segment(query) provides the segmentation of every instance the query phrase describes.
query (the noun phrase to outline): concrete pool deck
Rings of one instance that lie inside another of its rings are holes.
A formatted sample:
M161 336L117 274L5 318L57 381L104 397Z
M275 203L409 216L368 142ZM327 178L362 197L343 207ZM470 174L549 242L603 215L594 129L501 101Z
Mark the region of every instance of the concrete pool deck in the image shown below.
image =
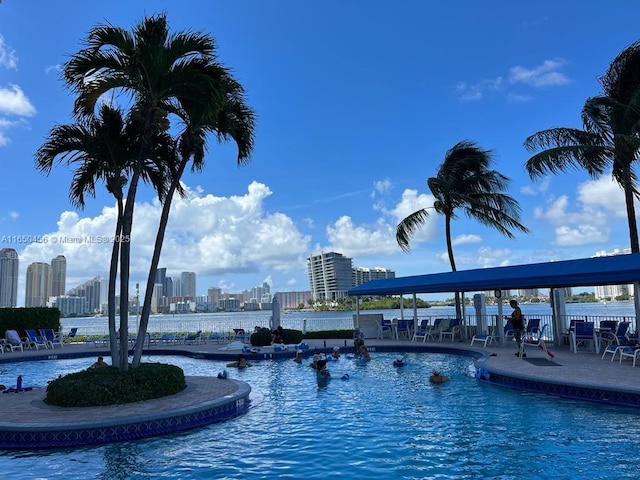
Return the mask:
M173 396L141 402L104 407L72 408L55 407L44 404L45 388L17 393L0 394L0 404L3 414L0 424L0 448L28 449L66 447L129 440L185 430L221 421L246 412L249 407L250 386L233 380L221 380L214 377L217 371L210 377L187 377L187 389ZM419 352L424 351L467 355L488 372L489 382L501 386L614 405L640 407L640 368L632 368L630 359L612 361L592 352L571 353L567 347L551 347L555 355L552 362L547 361L544 352L536 348L526 348L527 358L522 360L514 355L515 346L491 345L487 347L469 346L469 342L418 342L368 339L366 343L375 362L375 352ZM87 358L88 366L100 355L110 357L107 348L79 343L53 349L30 350L0 354L0 363L36 360L57 360L67 358ZM145 355L184 355L189 357L228 361L234 360L240 350L224 350L225 344L207 343L198 345L153 346L145 350ZM346 353L353 350L349 341L329 339L305 341L311 347L304 354L309 357L317 348L329 352L336 344ZM272 347L264 347L256 354L246 353L251 362L267 358L293 358L295 349L275 353ZM13 386L9 379L1 378L4 385Z

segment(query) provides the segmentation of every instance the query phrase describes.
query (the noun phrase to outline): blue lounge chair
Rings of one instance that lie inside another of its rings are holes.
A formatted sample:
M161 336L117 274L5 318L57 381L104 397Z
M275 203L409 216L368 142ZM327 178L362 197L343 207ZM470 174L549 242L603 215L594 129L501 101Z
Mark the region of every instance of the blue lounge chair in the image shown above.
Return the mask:
M429 320L427 319L422 319L419 326L414 333L412 340L413 342L417 341L420 337L425 343L428 334L429 326Z
M414 325L414 319L399 319L396 324L396 339L400 339L401 337L406 339L410 339L413 337Z
M9 348L12 352L16 350L24 351L24 348L28 348L29 344L24 339L20 337L16 330L7 330L5 333L5 338L6 342L5 345L5 349Z
M60 334L55 332L50 328L46 328L44 329L40 329L40 336L52 349L58 344L62 349L63 345L63 340Z
M456 336L462 340L461 320L457 318L450 320L448 327L440 330L440 341L442 342L445 337L450 337L452 342L455 340Z
M377 338L381 339L385 338L385 334L389 334L389 338L393 338L393 327L392 320L382 318L378 325L378 331Z
M540 329L538 329L536 333L529 334L525 334L521 346L523 354L525 347L538 347L545 353L547 360L551 360L555 356L546 346L544 339L544 333L546 329L547 325L546 324ZM525 357L525 355L521 355L521 359Z
M44 347L45 349L49 348L48 342L41 337L36 333L35 329L26 329L27 336L27 340L29 344L29 348L33 347L38 351L40 347Z

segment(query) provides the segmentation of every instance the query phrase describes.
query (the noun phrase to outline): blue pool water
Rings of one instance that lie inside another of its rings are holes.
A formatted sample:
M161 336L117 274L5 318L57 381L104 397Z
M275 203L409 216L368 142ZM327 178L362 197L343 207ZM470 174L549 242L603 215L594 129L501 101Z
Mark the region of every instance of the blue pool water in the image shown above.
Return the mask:
M525 479L638 478L637 466L640 461L640 428L637 410L568 400L499 388L476 380L470 373L470 359L442 354L407 354L408 366L393 368L394 353L374 353L371 362L363 366L345 358L329 363L332 380L319 383L307 360L301 366L289 360L256 362L252 368L241 370L228 369L231 377L248 382L254 388L256 404L247 414L228 421L180 434L138 441L66 450L40 451L0 451L0 477L10 479L94 478L108 480L143 479L328 479L405 479L428 478L486 479ZM0 381L6 383L23 373L26 385L45 385L50 378L87 367L94 358L69 360L0 364ZM152 355L144 360L179 364L187 375L215 375L224 368L224 362ZM452 377L450 383L432 386L427 379L435 367ZM348 372L349 380L339 378Z

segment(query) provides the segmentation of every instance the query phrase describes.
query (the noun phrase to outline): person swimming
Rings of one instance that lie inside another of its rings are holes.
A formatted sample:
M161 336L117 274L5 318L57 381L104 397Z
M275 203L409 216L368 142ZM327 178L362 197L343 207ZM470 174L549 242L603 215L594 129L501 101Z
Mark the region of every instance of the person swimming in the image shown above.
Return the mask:
M397 355L396 359L393 362L393 366L396 367L401 367L405 365L404 356L400 355Z
M446 382L450 379L446 375L440 374L442 373L438 370L434 370L432 374L429 378L430 383L437 383L437 384Z

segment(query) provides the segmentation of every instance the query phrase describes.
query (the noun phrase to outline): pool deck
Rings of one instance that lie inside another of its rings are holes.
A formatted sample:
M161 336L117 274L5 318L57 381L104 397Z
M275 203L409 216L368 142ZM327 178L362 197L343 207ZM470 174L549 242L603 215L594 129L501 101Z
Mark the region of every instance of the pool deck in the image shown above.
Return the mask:
M212 377L187 377L188 388L173 396L141 402L104 407L72 408L53 407L44 403L45 388L17 393L0 394L0 407L4 414L0 426L0 448L49 448L127 440L187 429L220 421L244 413L249 407L250 386L231 380L221 380L214 377L217 372L212 372ZM552 362L548 362L543 351L537 348L526 348L527 359L515 357L515 346L490 345L485 348L477 342L472 348L468 342L419 342L366 339L374 361L376 351L416 352L427 351L468 355L474 359L477 367L486 369L488 381L501 386L545 393L565 397L640 408L640 366L634 368L630 359L612 361L592 352L571 353L568 347L550 347L555 355ZM110 357L108 349L90 344L69 344L62 348L33 350L0 354L0 362L87 357L88 366L100 355ZM183 354L190 357L233 361L240 350L225 350L225 344L208 343L197 345L154 346L144 351L150 354ZM350 341L329 339L306 341L310 348L304 354L309 356L317 349L328 352L337 344L345 354L352 350ZM274 352L273 347L264 347L257 353L246 353L251 362L266 358L293 358L295 351Z

